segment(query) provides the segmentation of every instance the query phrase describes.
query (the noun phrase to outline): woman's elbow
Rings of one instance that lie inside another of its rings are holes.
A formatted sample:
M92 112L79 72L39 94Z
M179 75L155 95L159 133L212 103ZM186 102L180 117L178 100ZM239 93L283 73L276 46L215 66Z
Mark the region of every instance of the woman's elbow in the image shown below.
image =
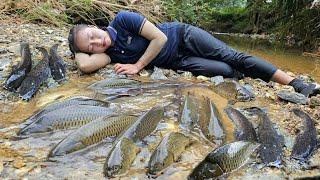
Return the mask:
M83 63L79 63L81 64L78 64L78 68L83 72L85 73L89 73L93 72L92 68L90 64Z

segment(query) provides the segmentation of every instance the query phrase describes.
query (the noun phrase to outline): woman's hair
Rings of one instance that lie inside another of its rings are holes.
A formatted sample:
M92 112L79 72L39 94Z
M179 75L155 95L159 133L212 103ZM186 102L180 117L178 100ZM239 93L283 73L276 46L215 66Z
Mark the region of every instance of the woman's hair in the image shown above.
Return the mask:
M77 46L76 45L76 37L79 31L89 26L85 24L76 24L78 25L74 25L70 30L68 38L69 46L69 48L73 55L75 55L75 53L81 52Z

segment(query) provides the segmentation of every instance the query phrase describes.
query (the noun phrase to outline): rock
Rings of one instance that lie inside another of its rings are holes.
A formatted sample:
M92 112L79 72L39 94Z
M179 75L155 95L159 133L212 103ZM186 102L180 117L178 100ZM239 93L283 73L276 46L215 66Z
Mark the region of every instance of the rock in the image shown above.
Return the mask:
M22 159L18 159L14 161L13 166L15 168L19 169L25 166L26 165L23 161Z
M0 161L0 175L1 175L4 168L3 163L4 162Z
M67 39L63 37L59 36L56 36L54 39L58 41L63 42L67 41Z
M223 76L215 76L210 79L211 81L214 85L218 85L219 83L224 82L224 80Z
M146 70L144 69L140 71L139 74L140 76L145 77L149 77L150 75L150 73Z
M156 80L164 80L168 79L163 73L161 69L157 67L154 67L154 71L151 75L151 77L150 75L151 79Z
M48 30L47 31L48 34L52 34L53 32L54 31L50 29Z
M164 69L163 72L165 76L170 77L174 77L175 78L180 76L176 73L176 71L169 69Z
M10 52L15 54L16 55L20 55L20 44L15 44L13 45L8 47L7 50Z
M278 92L277 95L280 99L284 100L298 104L307 104L308 98L306 97L302 94L294 92L291 92L286 90L282 90Z
M3 54L7 52L8 51L4 48L0 48L0 54Z
M8 69L6 68L10 65L11 61L9 58L5 57L4 58L0 58L0 71L2 71L6 69Z
M320 95L316 95L318 96L312 96L310 99L310 103L309 103L311 107L313 107L320 106Z
M187 78L192 78L193 76L191 72L187 71L177 70L177 73L182 74L179 76Z
M198 78L196 79L204 81L209 81L211 79L205 76L200 75L196 77Z

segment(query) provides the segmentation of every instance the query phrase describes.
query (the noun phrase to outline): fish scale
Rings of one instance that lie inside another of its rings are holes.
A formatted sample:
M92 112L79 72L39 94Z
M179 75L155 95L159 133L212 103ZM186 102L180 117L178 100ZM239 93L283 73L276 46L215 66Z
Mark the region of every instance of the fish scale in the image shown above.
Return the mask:
M135 116L112 116L110 117L105 117L97 119L81 127L73 132L60 142L53 148L49 154L49 157L58 156L70 153L84 148L95 143L99 142L108 137L116 136L120 133L138 118Z
M122 87L126 87L134 85L138 85L140 83L137 81L129 79L113 78L109 78L107 79L101 80L94 83L87 87L90 89L97 90L102 90L106 88L113 88Z
M59 129L68 129L72 127L76 127L80 126L100 117L103 117L112 114L114 110L106 107L93 106L81 105L77 105L73 106L69 106L65 108L52 111L42 116L34 122L21 129L18 133L18 135L25 135L33 133L46 132Z
M220 147L209 153L204 160L197 165L197 166L188 177L188 179L204 179L217 178L225 173L228 173L239 168L239 167L243 166L250 157L250 156L259 146L259 144L250 142L242 141L235 141L237 142L230 143Z

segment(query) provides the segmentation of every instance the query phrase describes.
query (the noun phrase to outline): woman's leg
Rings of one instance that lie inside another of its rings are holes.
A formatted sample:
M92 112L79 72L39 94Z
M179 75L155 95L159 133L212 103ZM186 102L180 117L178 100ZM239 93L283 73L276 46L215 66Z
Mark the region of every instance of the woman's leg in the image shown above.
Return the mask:
M198 57L184 57L181 61L179 67L179 69L192 72L195 75L202 75L211 77L215 76L220 75L227 78L230 78L234 76L234 71L231 66L223 62L214 60L210 60Z

